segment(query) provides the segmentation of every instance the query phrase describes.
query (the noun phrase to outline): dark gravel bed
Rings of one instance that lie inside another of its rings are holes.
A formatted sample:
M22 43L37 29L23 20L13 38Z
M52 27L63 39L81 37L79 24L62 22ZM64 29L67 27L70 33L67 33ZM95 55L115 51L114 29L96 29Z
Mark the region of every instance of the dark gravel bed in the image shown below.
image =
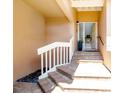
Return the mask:
M26 82L33 83L37 83L38 79L38 78L41 74L41 70L40 69L28 75L21 78L16 81L19 82ZM44 67L43 72L45 72L45 68Z

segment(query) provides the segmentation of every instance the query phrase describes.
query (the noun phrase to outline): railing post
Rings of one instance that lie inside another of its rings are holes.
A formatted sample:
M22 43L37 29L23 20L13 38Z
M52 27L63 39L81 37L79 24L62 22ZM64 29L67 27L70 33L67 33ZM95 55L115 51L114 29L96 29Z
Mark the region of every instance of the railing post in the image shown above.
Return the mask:
M72 54L72 46L70 41L70 43L69 54L69 64L71 62Z
M68 47L66 47L66 63L68 63L69 55L68 51Z
M69 62L71 62L72 57L74 50L73 51L74 45L73 47L74 41L73 36L70 41L70 46L69 53L70 51L69 56Z

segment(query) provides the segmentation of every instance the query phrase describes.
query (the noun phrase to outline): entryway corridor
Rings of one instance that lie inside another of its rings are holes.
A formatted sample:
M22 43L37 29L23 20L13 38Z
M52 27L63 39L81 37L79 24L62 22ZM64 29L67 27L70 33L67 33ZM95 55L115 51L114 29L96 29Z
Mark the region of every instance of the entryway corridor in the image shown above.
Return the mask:
M72 60L70 64L65 65L57 67L57 70L48 74L48 77L40 80L39 79L37 83L33 83L17 82L14 86L14 93L109 93L111 92L110 83L111 79L111 75L108 69L104 66L102 57L100 53L98 52L75 52L72 58Z

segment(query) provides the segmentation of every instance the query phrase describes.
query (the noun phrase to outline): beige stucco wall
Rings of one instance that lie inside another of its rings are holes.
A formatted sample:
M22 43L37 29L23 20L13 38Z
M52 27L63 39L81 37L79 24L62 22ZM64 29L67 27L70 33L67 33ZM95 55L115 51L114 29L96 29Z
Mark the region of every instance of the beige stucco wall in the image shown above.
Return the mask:
M14 18L13 16L14 22L14 30L13 32L14 36L13 38L14 42L14 46L13 50L14 56L13 60L14 60L13 66L14 76L14 81L32 72L33 72L39 68L40 68L40 56L37 55L37 48L42 47L40 46L44 45L45 31L45 22L44 18L40 13L40 15L29 6L22 1L24 0L14 0Z
M98 22L99 20L100 12L98 11L80 11L82 12L78 12L77 15L77 20L81 22Z
M65 18L47 18L46 23L46 36L47 34L46 38L47 36L46 41L48 44L50 43L59 41L62 42L60 41L65 42L69 42L70 38L70 29L71 27L67 19Z
M108 12L106 11L108 7L107 6L106 7L107 1L104 5L103 11L101 13L99 23L99 35L103 41L104 43L104 45L102 45L102 44L99 39L99 48L101 52L101 54L102 54L104 59L104 63L108 69L109 68L111 71L111 52L109 51L107 51L107 26L109 25L106 25L111 23L108 21L107 22L107 17L109 16L105 16L109 14L105 14ZM106 0L108 1L110 0Z

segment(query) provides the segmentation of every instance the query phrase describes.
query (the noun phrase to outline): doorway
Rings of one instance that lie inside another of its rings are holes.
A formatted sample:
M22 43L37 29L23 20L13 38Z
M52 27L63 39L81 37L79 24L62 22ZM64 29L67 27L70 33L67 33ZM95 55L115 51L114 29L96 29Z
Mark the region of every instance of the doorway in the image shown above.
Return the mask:
M97 22L79 22L78 25L78 47L80 47L79 51L97 51L98 49L97 48L98 46L97 41L98 43L97 38L97 33L98 35L97 28Z

